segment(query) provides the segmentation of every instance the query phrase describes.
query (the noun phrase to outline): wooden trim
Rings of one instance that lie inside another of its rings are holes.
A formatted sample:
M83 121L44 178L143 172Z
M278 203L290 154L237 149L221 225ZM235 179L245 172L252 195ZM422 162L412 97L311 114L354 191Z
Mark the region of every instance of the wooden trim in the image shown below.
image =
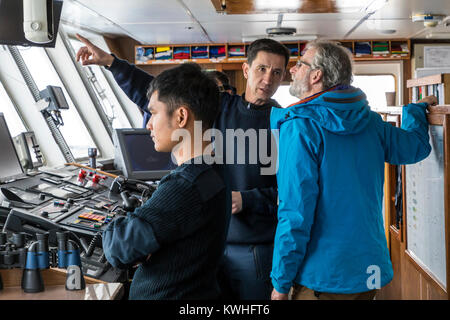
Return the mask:
M441 283L432 273L427 267L415 258L413 254L411 254L408 249L404 250L405 255L417 271L428 280L430 284L432 284L445 295L447 295L447 291L446 290Z
M168 44L138 44L135 40L134 56L133 60L136 65L143 66L147 65L178 64L187 61L191 61L203 64L206 63L221 63L225 64L230 63L235 63L240 61L245 62L247 59L247 48L250 43L212 43L178 44L174 45ZM218 46L220 45L225 45L226 49L226 54L225 58L213 59L207 58L209 59L166 59L162 60L150 59L144 62L136 60L136 47L144 47L155 48L161 46L175 47L186 46L192 47L195 46L208 46L208 52L210 46ZM405 70L409 70L411 52L410 41L407 39L396 39L386 40L389 44L389 48L392 48L391 42L406 43L408 47L408 54L401 55L392 53L392 49L387 55L373 55L373 41L382 41L383 39L377 40L345 40L346 43L351 42L352 46L353 58L356 61L390 61L407 60ZM356 42L371 42L371 54L363 55L356 55L354 48ZM229 52L229 47L238 45L241 46L245 46L246 51L244 57L230 57ZM299 49L298 51L298 55L290 56L290 61L296 61L302 54L302 48L308 41L283 41L282 44L297 44ZM227 11L228 7L229 3L227 3ZM409 77L408 73L405 75ZM340 42L344 41L336 40Z
M450 228L450 185L449 187L450 179L450 138L449 140L450 132L450 114L446 114L444 120L443 126L444 144L444 209L445 213L444 217L445 221L445 235L446 257L446 281L447 297L450 301L450 234L449 236Z
M395 238L396 240L401 241L400 232L401 231L394 226L395 225L390 225L389 229L391 236Z
M435 106L431 106L427 107L427 110L431 113L440 113L438 114L445 113L450 113L450 105L439 105Z
M430 113L431 114L427 114L427 118L429 125L437 125L442 126L444 121L444 114Z
M64 165L68 166L72 165L77 167L90 170L100 174L105 175L112 178L116 178L118 176L110 173L109 173L96 169L91 168L87 166L77 163L67 163Z
M411 79L407 80L407 88L421 86L425 86L435 84L439 84L443 82L443 75L441 74L438 74L434 75L423 77L416 79Z
M391 224L391 218L392 214L391 209L391 198L390 196L392 192L391 189L390 176L391 174L390 165L389 163L385 163L384 174L385 175L384 180L384 204L384 220L385 218L384 224L385 236L387 241L387 245L389 249L390 247L389 227Z
M406 219L407 221L407 210L406 205L407 201L406 194L406 167L405 165L401 165L402 177L402 195L403 199L402 204L402 222L400 228L400 239L401 243L406 242L407 237L407 233L406 228L407 224Z
M43 280L44 286L60 285L64 285L66 281L67 273L66 269L52 268L40 270ZM0 274L2 278L4 287L20 287L22 279L23 269L17 268L11 269L4 269L0 270ZM86 276L84 277L86 284L105 283L106 282Z

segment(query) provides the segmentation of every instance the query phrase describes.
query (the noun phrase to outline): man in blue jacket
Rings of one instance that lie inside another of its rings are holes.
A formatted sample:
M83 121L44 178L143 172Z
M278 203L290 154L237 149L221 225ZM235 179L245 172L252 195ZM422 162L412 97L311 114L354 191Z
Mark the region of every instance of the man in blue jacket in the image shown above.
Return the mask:
M370 110L365 94L359 89L350 86L352 79L352 60L346 49L331 42L319 41L307 44L305 53L291 69L292 80L290 93L301 100L285 109L271 109L271 129L279 129L279 167L277 175L279 197L278 220L271 276L273 286L272 299L286 299L292 287L292 299L373 299L377 290L391 281L393 272L383 227L382 206L384 175L384 163L398 164L410 164L423 160L430 152L426 106L437 103L435 96L429 96L415 104L404 106L402 114L402 128L397 128L383 121L378 114Z
M242 96L223 93L221 97L221 106L213 127L222 133L224 147L221 154L226 165L227 177L230 183L232 202L232 212L224 257L221 265L219 277L223 298L229 299L248 300L269 299L272 289L270 278L274 238L276 229L277 193L275 170L270 169L272 164L262 160L258 151L265 150L268 157L273 156L271 147L274 143L270 131L270 113L272 107L280 107L278 103L271 98L281 84L290 55L289 50L279 42L269 39L260 39L253 42L248 48L247 61L242 65L244 76L247 80L245 92ZM154 77L131 64L103 51L81 36L77 37L86 45L77 52L77 60L81 60L84 65L95 64L105 66L113 75L118 84L129 98L140 107L144 114L144 127L150 117L147 107L148 103L146 92Z

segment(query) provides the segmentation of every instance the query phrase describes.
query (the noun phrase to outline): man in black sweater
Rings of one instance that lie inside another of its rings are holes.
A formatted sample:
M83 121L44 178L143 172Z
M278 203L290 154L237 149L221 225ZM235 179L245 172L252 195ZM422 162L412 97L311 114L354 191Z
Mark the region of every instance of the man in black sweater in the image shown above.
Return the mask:
M114 220L103 233L103 248L108 261L114 266L119 267L141 263L134 275L130 289L129 299L216 299L220 296L217 278L218 267L223 255L231 208L230 193L225 184L223 166L212 164L212 155L207 154L206 149L211 142L203 140L203 136L194 133L195 121L200 121L204 130L211 128L219 109L219 92L215 83L195 64L184 64L166 71L153 80L148 91L149 103L148 109L153 114L147 125L157 152L171 152L176 160L178 167L169 174L162 178L157 189L146 203L126 216ZM174 138L182 135L182 139Z
M220 112L214 123L214 128L219 130L223 137L223 148L216 148L216 153L221 156L226 164L226 171L232 192L232 213L225 252L220 271L220 282L223 298L232 299L269 299L272 288L270 274L272 263L273 244L277 222L277 191L275 169L276 148L270 132L270 113L272 107L280 107L278 103L271 98L281 84L289 58L289 50L279 42L269 39L258 39L248 47L247 62L243 63L243 73L247 81L245 93L241 96L222 93ZM118 84L131 100L139 106L144 113L144 125L151 116L146 109L148 102L145 93L153 77L135 66L110 54L94 46L85 38L77 36L86 45L77 52L77 61L81 60L84 65L95 64L105 66L113 75Z

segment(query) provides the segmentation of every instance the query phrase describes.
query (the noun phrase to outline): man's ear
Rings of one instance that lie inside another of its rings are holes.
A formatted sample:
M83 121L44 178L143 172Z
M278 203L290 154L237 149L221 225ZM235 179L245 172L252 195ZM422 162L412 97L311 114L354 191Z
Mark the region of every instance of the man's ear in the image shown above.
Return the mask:
M323 71L320 69L314 69L316 70L312 70L312 74L311 79L312 84L315 84L321 81L323 77Z
M248 72L250 67L248 63L246 62L245 61L242 65L243 72L245 79L248 79Z
M186 127L187 124L189 119L190 114L189 110L186 106L182 105L174 112L174 114L176 125L177 126L180 128L182 128Z

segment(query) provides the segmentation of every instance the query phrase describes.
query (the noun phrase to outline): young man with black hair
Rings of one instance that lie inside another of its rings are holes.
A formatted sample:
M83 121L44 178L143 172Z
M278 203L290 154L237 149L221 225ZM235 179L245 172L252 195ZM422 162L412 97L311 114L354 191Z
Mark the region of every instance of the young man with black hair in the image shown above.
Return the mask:
M232 213L224 257L220 270L220 282L223 297L229 299L261 300L270 298L272 288L270 274L272 262L273 244L277 222L277 188L275 171L271 174L262 174L262 171L275 162L276 156L275 144L271 136L270 125L270 113L272 108L281 106L271 98L281 84L290 56L289 50L283 44L271 39L259 39L250 44L247 54L247 60L242 66L244 76L247 80L245 92L241 96L222 93L220 110L213 127L219 130L224 136L223 147L230 143L231 147L216 151L226 161L228 156L232 160L226 162L227 178L230 182L232 201ZM84 65L94 64L104 66L112 73L116 81L128 97L144 111L144 126L151 115L145 110L148 100L145 93L153 77L135 66L100 49L81 36L76 36L86 45L78 50L76 59ZM226 133L230 131L237 133L249 133L243 140L250 140L251 133L255 133L256 141L246 142L238 149L233 142L239 139L235 134L228 139ZM266 154L272 156L269 164L263 162L255 153L265 148ZM256 163L249 162L252 157L257 159ZM242 158L246 159L247 163L239 164Z
M152 115L147 125L158 152L172 152L178 167L161 179L159 186L150 199L140 207L113 221L103 233L103 248L108 261L114 266L119 267L141 263L135 273L131 284L129 299L218 299L219 293L217 278L218 266L223 254L230 215L230 193L224 181L224 173L220 166L212 163L205 150L211 142L203 142L203 135L197 137L194 131L195 121L200 121L204 130L211 127L219 110L219 94L216 84L202 72L197 64L184 64L175 68L165 71L153 80L147 94L150 102L148 108ZM185 131L182 139L172 139L178 130Z

